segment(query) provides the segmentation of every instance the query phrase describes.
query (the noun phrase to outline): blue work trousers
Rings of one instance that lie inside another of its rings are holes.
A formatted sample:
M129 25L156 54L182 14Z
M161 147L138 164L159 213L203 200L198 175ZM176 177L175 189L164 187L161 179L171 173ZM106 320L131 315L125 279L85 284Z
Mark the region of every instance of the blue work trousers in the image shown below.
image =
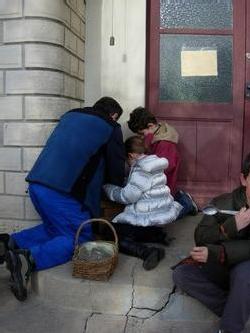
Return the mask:
M82 206L82 204L75 199L69 194L64 194L38 184L29 184L29 194L33 204L38 213L41 217L43 223L31 228L15 233L11 235L19 248L29 249L34 260L35 264L36 270L40 270L45 269L59 265L71 260L73 254L75 235L80 224L84 221L90 218L90 213L88 209ZM79 239L81 243L92 238L91 226L87 225L83 230Z

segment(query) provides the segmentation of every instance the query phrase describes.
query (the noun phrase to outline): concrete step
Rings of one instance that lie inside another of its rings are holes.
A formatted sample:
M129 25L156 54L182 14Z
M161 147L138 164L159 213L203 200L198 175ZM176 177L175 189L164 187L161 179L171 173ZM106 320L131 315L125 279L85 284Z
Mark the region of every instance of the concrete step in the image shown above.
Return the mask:
M197 301L183 294L173 293L172 271L170 267L187 255L193 243L193 231L200 217L193 218L190 217L167 227L169 235L176 238L169 247L166 247L166 256L156 269L147 272L143 269L141 260L120 254L118 266L113 275L107 282L87 280L72 278L72 267L71 263L38 273L33 280L33 289L40 298L51 303L72 309L82 309L82 311L91 313L87 320L85 328L87 333L102 332L127 332L146 332L150 333L183 332L191 333L211 332L215 331L218 324L218 318Z
M132 307L129 313L122 315L90 311L83 310L81 307L69 307L63 306L60 302L56 303L39 297L34 293L29 294L27 301L21 303L16 300L7 287L9 274L3 267L0 267L0 291L1 297L0 310L0 332L5 333L95 333L182 333L195 333L214 332L217 325L217 318L215 318L204 308L197 302L188 297L181 295L177 295L175 299L172 295L167 305L158 311L154 311L148 308L140 308ZM183 309L191 309L191 317L187 312L183 316ZM197 309L200 317L195 316ZM88 302L87 298L84 302Z
M166 256L154 270L150 271L145 271L142 266L142 260L120 254L118 265L114 273L108 281L96 281L74 278L72 276L72 263L70 263L37 273L32 280L32 286L37 295L47 300L63 306L80 308L84 310L119 315L124 315L135 309L142 309L146 308L155 311L159 311L166 303L173 289L172 274L171 266L187 255L192 243L193 231L198 221L198 218L187 218L168 227L168 234L177 238L166 248Z
M34 274L29 296L26 302L20 303L14 298L10 291L6 289L8 274L4 268L0 266L0 292L1 296L0 313L0 333L51 333L138 333L212 333L217 331L218 325L218 318L200 303L194 299L178 291L173 293L173 287L171 266L187 255L193 243L193 231L200 217L187 218L167 227L170 236L177 237L170 246L166 248L166 256L157 268L151 271L144 271L141 260L119 254L119 264L112 277L106 282L85 280L72 277L72 268L70 263ZM250 324L248 326L244 333L250 333Z
M196 300L180 293L172 293L173 286L171 281L171 272L164 270L164 262L151 276L147 275L154 272L146 272L141 270L141 263L126 256L122 256L116 274L107 282L98 282L71 278L71 269L70 264L64 265L56 270L52 270L46 274L39 275L38 280L39 284L36 285L36 292L43 301L49 301L50 304L60 304L60 307L68 308L72 311L81 309L85 313L89 313L88 319L86 323L86 333L107 332L119 333L117 332L136 333L140 332L149 333L163 333L171 332L202 333L215 331L218 324L218 318Z

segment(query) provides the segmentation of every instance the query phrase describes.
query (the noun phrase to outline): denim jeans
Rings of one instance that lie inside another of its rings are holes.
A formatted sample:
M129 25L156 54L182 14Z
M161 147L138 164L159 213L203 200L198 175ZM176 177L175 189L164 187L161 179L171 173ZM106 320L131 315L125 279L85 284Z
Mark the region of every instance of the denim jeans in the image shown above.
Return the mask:
M178 219L179 219L187 215L193 211L194 209L193 203L189 196L183 191L178 191L175 195L174 200L181 204L183 208L180 213L178 217Z

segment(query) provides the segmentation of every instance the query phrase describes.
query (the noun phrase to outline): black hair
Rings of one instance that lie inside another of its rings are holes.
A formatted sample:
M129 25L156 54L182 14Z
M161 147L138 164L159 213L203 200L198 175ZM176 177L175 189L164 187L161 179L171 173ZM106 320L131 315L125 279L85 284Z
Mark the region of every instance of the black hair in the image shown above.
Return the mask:
M92 106L105 114L106 115L111 116L115 114L116 113L118 114L118 118L117 119L122 115L123 111L122 107L120 105L116 100L111 97L102 97Z
M247 178L248 174L249 176L250 170L250 153L249 153L244 160L242 165L241 172L243 174L244 178Z
M146 150L144 142L144 138L143 138L139 136L130 136L125 142L125 151L127 156L130 154L128 153L133 153L144 154Z
M131 112L129 121L127 122L129 128L132 132L137 133L142 130L148 128L148 124L150 123L157 124L157 121L154 115L149 111L145 108L141 107L138 107Z

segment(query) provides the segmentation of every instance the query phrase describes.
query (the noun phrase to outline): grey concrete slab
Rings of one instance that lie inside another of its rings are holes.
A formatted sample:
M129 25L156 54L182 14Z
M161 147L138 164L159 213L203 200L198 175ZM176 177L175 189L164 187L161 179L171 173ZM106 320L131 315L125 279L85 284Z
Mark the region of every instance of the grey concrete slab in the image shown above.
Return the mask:
M8 311L1 311L0 315L1 329L1 333L10 333L14 332L31 333L53 333L57 332L64 333L83 333L84 331L85 323L88 315L84 314L80 311L53 306L33 300L23 304L17 304L13 307L8 309Z
M144 309L144 308L148 308L154 310L158 310L162 308L164 306L168 299L170 291L166 288L153 288L141 286L135 286L133 305L134 307Z
M65 307L72 307L84 309L88 311L92 311L92 303L89 301L91 298L90 281L86 280L81 280L72 278L71 274L72 270L71 267L71 263L67 263L69 264L59 266L49 270L43 271L36 273L32 279L32 286L34 290L41 298L52 302L56 304L60 304Z
M124 333L124 331L127 319L125 316L104 315L100 314L94 314L88 321L86 327L86 333Z
M169 320L196 321L206 321L217 322L219 318L215 315L208 309L195 299L183 293L178 292L173 294L172 294L170 298L168 303L165 308L154 316L154 318L166 321Z
M136 268L134 275L134 296L133 305L139 308L143 308L147 307L158 310L166 303L168 296L172 291L173 287L172 275L172 271L171 267L179 261L189 255L189 251L193 245L193 233L196 226L200 219L200 215L195 217L188 217L175 223L168 225L166 229L170 237L174 237L175 238L168 247L165 247L166 254L165 257L155 269L151 271L144 271L139 264Z
M111 278L107 281L91 281L72 277L72 263L60 266L34 274L27 301L23 303L18 302L7 287L9 275L4 266L0 266L0 293L1 297L0 310L0 333L40 333L44 332L67 333L181 333L212 333L217 331L219 319L197 301L179 291L173 292L173 287L171 266L187 255L193 244L193 231L200 217L187 218L167 227L169 235L176 238L169 247L166 247L166 256L155 270L149 271L143 269L141 260L120 254L118 266ZM250 333L250 320L247 328L243 333Z
M189 251L190 247L194 245L194 239L193 237L195 228L201 219L203 214L199 214L195 216L188 216L180 220L178 220L173 223L166 226L165 228L168 233L170 237L174 237L175 239L171 244L171 248L178 248L183 255L185 251Z
M88 311L108 313L119 314L126 314L132 306L132 270L137 261L136 258L129 257L120 255L120 259L116 270L112 277L107 281L93 281L82 279L72 277L72 263L68 263L49 270L38 272L32 280L32 286L36 293L41 297L55 303L59 303L63 306L72 307L79 307L84 310Z
M132 317L140 319L146 319L152 317L156 312L155 310L138 308L132 307L128 314L129 317Z
M59 303L63 306L74 307L78 306L87 311L104 313L125 315L133 308L137 308L136 312L139 318L140 308L142 318L145 317L145 308L151 310L159 310L164 307L173 288L172 273L171 266L175 264L181 259L188 255L193 243L193 231L201 216L196 217L189 217L167 226L166 228L170 236L175 238L169 247L165 247L166 252L166 256L154 270L150 271L145 271L142 266L142 260L135 258L119 254L119 263L114 273L108 281L91 281L72 278L72 264L70 263L48 270L40 272L33 278L33 288L38 295L55 303Z
M9 288L9 282L8 284L9 278L9 274L3 265L1 265L0 268L0 296L1 294L0 303L0 313L4 307L5 308L6 308L14 306L19 303L13 296Z
M125 332L123 333L142 333L142 328L144 321L143 319L136 318L132 317L129 317L127 322Z
M103 282L98 285L91 285L91 295L92 307L95 312L99 312L109 314L111 313L116 314L124 315L128 312L132 305L132 286L127 284L117 285L105 285Z
M127 323L125 333L216 333L218 329L218 322L204 321L206 322L200 321L189 321L178 319L180 320L162 320L154 318L146 319L146 320L135 318L130 317Z
M218 329L218 324L212 323L214 322L190 321L165 321L154 319L150 320L146 320L143 324L140 331L138 332L149 333L215 333Z
M80 309L70 309L61 307L61 304L52 304L48 302L45 302L33 294L29 294L28 299L24 302L17 301L8 287L9 274L3 266L0 266L0 293L1 297L0 308L0 333L7 333L60 333L83 333L87 319L90 315L90 313L84 312Z

